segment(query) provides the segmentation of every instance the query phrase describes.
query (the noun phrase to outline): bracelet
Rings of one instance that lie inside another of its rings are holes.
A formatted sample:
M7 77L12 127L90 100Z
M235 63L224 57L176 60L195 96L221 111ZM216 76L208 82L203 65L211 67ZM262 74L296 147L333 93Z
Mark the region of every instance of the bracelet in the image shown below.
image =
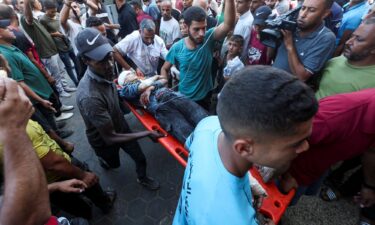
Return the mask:
M368 189L370 189L374 191L375 191L375 186L368 185L364 180L362 183L362 186Z

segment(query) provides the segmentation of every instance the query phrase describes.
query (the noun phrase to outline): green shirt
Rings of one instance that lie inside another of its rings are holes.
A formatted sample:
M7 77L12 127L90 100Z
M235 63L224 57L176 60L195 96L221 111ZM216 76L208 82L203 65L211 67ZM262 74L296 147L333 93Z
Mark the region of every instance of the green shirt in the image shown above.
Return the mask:
M52 89L43 75L39 70L29 59L23 52L14 46L10 46L0 45L0 52L7 60L11 69L11 76L14 80L19 81L24 81L26 85L32 89L39 96L44 99L48 100L53 92Z
M54 42L54 41L48 31L35 19L33 19L33 23L29 26L26 21L24 16L22 16L20 21L21 23L23 28L34 42L36 49L38 53L41 58L49 58L54 55L58 54L58 51Z
M375 88L375 65L361 67L350 65L347 60L344 56L340 56L332 59L328 62L323 70L323 74L318 92L316 94L317 99L320 99L329 96L341 93L346 93L353 92L368 88Z
M40 24L42 24L46 30L50 33L60 32L61 28L60 27L60 22L59 17L57 14L56 18L51 18L44 14L40 19ZM70 42L65 36L63 37L52 37L59 52L68 52L71 48Z
M186 96L190 99L194 101L198 101L204 99L207 93L213 89L213 81L211 68L215 41L213 37L214 37L214 27L206 32L204 42L198 46L193 50L188 49L185 43L185 39L182 39L173 45L169 51L165 61L167 61L174 65L178 65L180 70L179 92Z

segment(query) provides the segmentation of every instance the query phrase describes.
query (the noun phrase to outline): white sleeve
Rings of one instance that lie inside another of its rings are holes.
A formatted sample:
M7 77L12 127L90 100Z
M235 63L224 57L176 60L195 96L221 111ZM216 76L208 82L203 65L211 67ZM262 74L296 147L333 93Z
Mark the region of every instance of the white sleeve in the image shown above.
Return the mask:
M174 42L176 39L181 37L181 34L178 22L176 23L178 24L173 26L173 29L172 38Z
M135 40L130 36L132 35L128 35L114 46L123 56L132 52L133 52L134 48L134 44Z

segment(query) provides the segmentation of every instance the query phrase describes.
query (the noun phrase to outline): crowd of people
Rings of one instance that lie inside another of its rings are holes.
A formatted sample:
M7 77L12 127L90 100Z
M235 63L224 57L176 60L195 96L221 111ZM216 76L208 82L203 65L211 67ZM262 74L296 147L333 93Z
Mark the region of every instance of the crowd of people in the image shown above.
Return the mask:
M0 159L4 181L4 189L0 218L0 224L89 224L93 205L105 213L110 212L116 199L116 190L102 188L97 175L89 169L88 165L73 156L74 144L64 140L75 133L66 128L66 121L73 117L73 105L65 105L63 98L72 98L75 91L76 105L85 124L87 140L98 159L100 166L107 170L120 167L120 148L135 161L138 183L151 191L160 189L160 183L148 175L146 158L137 140L147 137L155 140L165 135L155 131L133 132L124 116L130 110L122 103L126 101L151 113L168 133L184 144L189 153L180 196L172 225L199 224L275 224L268 218L258 219L249 169L256 165L265 182L276 181L280 191L285 193L297 189L291 205L296 204L302 195L319 195L324 201L334 201L343 197L353 197L360 208L359 225L375 225L375 4L369 0L223 0L113 0L118 16L115 21L104 2L97 0L3 0L0 5ZM62 211L71 216L57 218Z

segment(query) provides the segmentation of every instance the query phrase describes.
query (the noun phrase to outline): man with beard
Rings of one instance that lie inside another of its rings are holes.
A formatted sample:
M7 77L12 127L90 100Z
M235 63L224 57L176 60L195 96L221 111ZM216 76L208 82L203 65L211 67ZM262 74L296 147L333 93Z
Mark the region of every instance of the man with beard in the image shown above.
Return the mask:
M335 94L353 92L368 88L375 88L375 19L373 16L372 18L366 19L355 31L350 39L346 43L346 47L342 56L334 58L328 62L323 71L323 74L319 89L315 95L318 99Z
M162 38L155 34L156 28L155 23L150 19L144 19L140 24L140 30L134 31L129 35L127 36L114 46L114 58L124 69L129 70L134 70L127 63L124 59L123 56L129 57L135 65L134 69L138 75L148 77L156 75L159 63L160 58L165 59L167 55L168 51Z
M113 49L106 38L96 29L92 28L86 28L77 35L76 44L78 50L79 56L83 58L84 63L87 64L88 68L78 87L77 94L77 104L86 126L86 134L89 142L98 157L101 166L106 169L118 168L120 166L119 149L121 148L135 161L138 178L137 182L151 190L155 190L159 188L159 183L147 176L146 171L147 164L145 156L136 140L148 136L156 138L161 136L155 131L147 131L132 133L127 123L121 110L118 96L115 84L113 83L114 69Z
M182 39L173 45L168 54L165 62L161 70L161 75L167 77L172 66L177 64L179 65L180 73L179 92L196 102L204 108L208 110L210 108L211 98L211 91L213 88L213 81L211 71L212 61L215 42L224 39L228 32L234 28L235 22L235 15L234 0L226 0L225 4L224 19L225 17L224 23L215 28L210 29L206 32L207 23L206 18L206 13L202 8L194 6L190 7L183 13L184 23L188 30L188 37Z
M307 81L312 76L320 71L323 67L328 59L330 59L333 53L335 46L335 36L324 24L324 20L329 14L334 0L305 0L299 13L297 21L298 27L295 33L282 29L283 38L283 42L279 48L273 66L284 70L293 74L303 81Z

